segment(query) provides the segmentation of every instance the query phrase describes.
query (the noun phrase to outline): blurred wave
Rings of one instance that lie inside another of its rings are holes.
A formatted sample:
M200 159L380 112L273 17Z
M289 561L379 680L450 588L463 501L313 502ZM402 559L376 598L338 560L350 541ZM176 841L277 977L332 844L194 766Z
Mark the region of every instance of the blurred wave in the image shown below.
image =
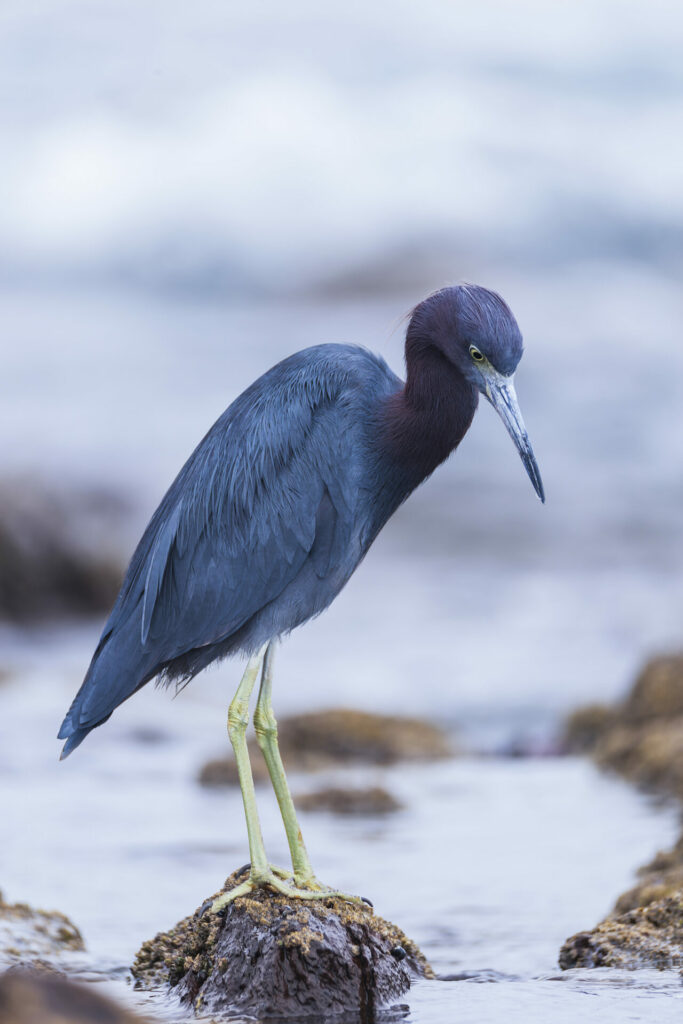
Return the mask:
M444 266L471 276L473 267L522 261L535 267L590 257L644 259L680 271L683 233L683 90L683 14L677 4L595 1L566 5L490 0L473 5L387 3L318 5L300 0L284 8L274 0L248 5L201 0L190 6L117 0L56 0L8 6L0 16L0 86L3 96L0 250L0 280L30 279L112 281L212 293L284 291L326 287L373 288L444 280Z

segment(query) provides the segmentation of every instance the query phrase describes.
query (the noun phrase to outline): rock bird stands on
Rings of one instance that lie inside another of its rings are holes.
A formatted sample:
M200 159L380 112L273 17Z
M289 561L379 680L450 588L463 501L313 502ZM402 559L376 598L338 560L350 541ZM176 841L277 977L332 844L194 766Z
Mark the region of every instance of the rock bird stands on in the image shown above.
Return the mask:
M65 757L121 704L154 677L185 684L212 661L240 652L250 657L227 720L245 807L251 862L250 879L215 901L214 910L255 887L267 885L289 897L324 898L332 892L316 880L298 826L277 743L277 725L270 705L275 641L326 608L343 588L385 523L409 495L458 446L472 422L480 392L495 407L515 443L538 496L544 501L542 481L514 393L513 376L523 351L522 336L508 305L495 293L474 285L447 287L421 302L410 316L405 345L407 381L400 380L380 358L357 346L336 344L318 345L290 356L263 375L230 405L193 452L160 504L137 547L83 683L59 731ZM250 696L260 675L260 688L254 716L255 728L280 808L291 853L292 873L271 867L264 851L245 736Z

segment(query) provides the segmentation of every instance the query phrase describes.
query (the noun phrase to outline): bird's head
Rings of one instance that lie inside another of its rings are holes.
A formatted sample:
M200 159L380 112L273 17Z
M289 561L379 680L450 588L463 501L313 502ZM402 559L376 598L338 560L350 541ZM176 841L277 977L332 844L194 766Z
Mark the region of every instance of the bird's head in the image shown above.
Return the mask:
M537 495L544 502L545 496L540 473L518 404L514 384L514 374L523 352L522 336L511 310L497 293L476 285L462 284L440 290L421 302L413 311L408 333L436 347L491 404L499 414L518 450Z

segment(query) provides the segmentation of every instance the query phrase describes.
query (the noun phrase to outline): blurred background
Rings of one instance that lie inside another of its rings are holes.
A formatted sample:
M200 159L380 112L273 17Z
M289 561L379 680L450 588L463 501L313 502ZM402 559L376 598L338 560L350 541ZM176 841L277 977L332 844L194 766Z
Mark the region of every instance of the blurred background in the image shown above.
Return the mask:
M526 341L516 387L546 485L547 506L538 503L513 447L492 410L482 407L459 452L398 512L333 608L288 640L279 657L276 711L345 704L376 710L415 712L457 725L465 746L491 751L547 747L563 713L583 701L620 695L645 654L680 645L683 614L683 291L683 13L674 2L597 0L566 4L521 1L355 3L96 0L25 0L0 7L0 346L0 611L4 686L0 760L14 772L55 764L57 727L82 677L132 546L174 475L216 417L252 379L295 350L319 342L355 342L380 352L400 373L405 315L426 292L462 279L499 290L515 312ZM223 748L224 711L241 669L229 662L203 675L175 701L149 687L127 704L61 770L63 780L118 754L123 735L187 737L186 764Z
M589 695L613 696L644 652L679 641L683 607L682 324L683 214L683 17L671 3L594 2L554 6L522 0L511 14L500 0L468 5L438 3L248 4L32 1L0 11L2 126L0 249L2 477L14 533L32 521L26 504L42 503L46 529L70 533L69 542L122 564L166 487L202 434L243 387L280 358L311 343L349 341L376 349L400 372L405 314L427 291L464 278L500 290L518 317L527 344L517 390L546 483L548 506L539 506L506 434L490 409L482 408L463 447L400 512L333 610L293 639L282 659L283 701L338 700L397 706L421 704L454 718L551 716ZM11 572L4 612L12 619L20 573ZM46 485L49 495L27 497L29 485Z

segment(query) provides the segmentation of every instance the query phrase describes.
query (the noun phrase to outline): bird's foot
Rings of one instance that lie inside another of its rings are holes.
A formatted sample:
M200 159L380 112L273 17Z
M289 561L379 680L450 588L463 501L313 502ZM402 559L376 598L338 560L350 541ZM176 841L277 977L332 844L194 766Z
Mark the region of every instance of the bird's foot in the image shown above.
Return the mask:
M215 899L211 907L212 913L218 913L235 900L260 888L269 888L288 898L310 900L331 898L335 897L350 902L372 908L368 900L330 888L319 881L313 876L298 878L285 870L269 864L265 869L251 869L247 878L232 889L222 894Z

